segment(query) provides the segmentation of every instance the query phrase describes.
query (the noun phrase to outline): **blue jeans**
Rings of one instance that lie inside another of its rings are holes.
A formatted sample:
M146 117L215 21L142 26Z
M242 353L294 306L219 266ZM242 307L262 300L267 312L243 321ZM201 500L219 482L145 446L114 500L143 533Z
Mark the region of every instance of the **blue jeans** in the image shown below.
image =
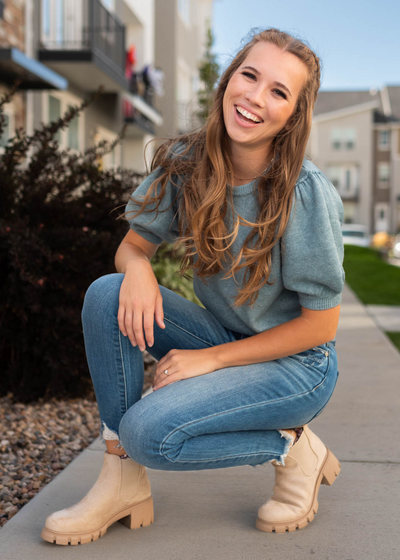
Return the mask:
M178 471L221 468L246 465L254 466L275 460L282 464L294 438L282 430L302 426L320 414L332 396L338 376L335 340L298 354L272 361L220 369L208 374L174 382L142 398L144 375L143 353L120 333L117 318L120 288L124 275L117 273L101 277L91 284L85 296L82 317L86 354L102 422L101 434L112 432L131 458L141 464L154 469ZM172 349L201 349L242 339L248 336L230 330L221 325L211 312L161 286L166 329L161 329L154 321L154 345L146 350L158 360Z

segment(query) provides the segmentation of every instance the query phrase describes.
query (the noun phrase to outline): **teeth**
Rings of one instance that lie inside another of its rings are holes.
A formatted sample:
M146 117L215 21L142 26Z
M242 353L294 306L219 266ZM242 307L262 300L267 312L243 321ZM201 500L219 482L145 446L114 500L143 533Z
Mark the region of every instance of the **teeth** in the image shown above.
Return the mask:
M257 123L261 122L261 120L259 119L254 115L250 113L241 107L237 106L236 105L236 110L241 114L247 118L252 120Z

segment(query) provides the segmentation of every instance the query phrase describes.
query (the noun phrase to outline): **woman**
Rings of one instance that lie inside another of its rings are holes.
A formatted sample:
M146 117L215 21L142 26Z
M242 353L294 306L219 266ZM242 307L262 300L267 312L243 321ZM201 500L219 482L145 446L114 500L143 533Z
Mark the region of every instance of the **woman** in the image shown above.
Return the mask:
M134 193L126 209L131 228L115 254L116 273L98 279L87 289L82 316L87 357L102 421L102 437L107 447L103 467L96 484L78 504L48 516L41 537L56 544L83 543L98 539L116 519L133 528L153 523L153 502L145 467L169 470L197 470L272 463L277 474L272 498L259 508L256 527L263 531L289 532L307 525L316 512L319 483L332 484L341 469L338 460L306 425L321 412L332 395L338 377L335 339L344 280L341 229L344 208L334 187L304 155L320 80L319 59L304 43L275 29L268 29L256 35L237 55L220 80L208 122L201 130L163 144L156 153L150 174ZM204 309L157 284L150 262L162 240L182 242L186 252L180 270L194 269L194 287ZM146 348L158 361L152 393L141 399L144 375L142 353Z

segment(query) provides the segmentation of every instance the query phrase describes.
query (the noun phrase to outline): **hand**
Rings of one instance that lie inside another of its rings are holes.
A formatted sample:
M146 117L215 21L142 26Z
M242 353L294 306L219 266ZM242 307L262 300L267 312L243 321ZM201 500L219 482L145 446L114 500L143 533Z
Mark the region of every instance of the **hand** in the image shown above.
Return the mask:
M177 381L210 373L218 369L218 364L208 348L196 350L184 350L172 349L157 363L156 372L153 382L153 389L154 391L169 384ZM168 370L168 375L164 374L165 370Z
M133 346L139 345L139 349L143 352L146 345L143 333L143 327L147 342L149 347L153 346L154 340L154 334L153 330L154 320L160 328L165 329L162 297L160 291L159 286L149 261L142 259L135 259L128 263L124 279L121 285L119 297L118 323L121 331L124 336L128 336Z

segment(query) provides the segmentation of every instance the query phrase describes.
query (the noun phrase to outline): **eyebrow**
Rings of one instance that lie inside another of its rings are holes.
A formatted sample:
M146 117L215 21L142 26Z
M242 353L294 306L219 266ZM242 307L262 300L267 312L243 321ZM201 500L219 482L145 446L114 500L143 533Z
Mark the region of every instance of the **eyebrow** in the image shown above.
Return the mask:
M288 92L291 98L292 96L292 95L289 89L283 84L279 82L275 81L274 84L275 84ZM260 75L260 72L256 69L254 67L248 66L246 66L241 69L249 69L256 73L258 75Z

